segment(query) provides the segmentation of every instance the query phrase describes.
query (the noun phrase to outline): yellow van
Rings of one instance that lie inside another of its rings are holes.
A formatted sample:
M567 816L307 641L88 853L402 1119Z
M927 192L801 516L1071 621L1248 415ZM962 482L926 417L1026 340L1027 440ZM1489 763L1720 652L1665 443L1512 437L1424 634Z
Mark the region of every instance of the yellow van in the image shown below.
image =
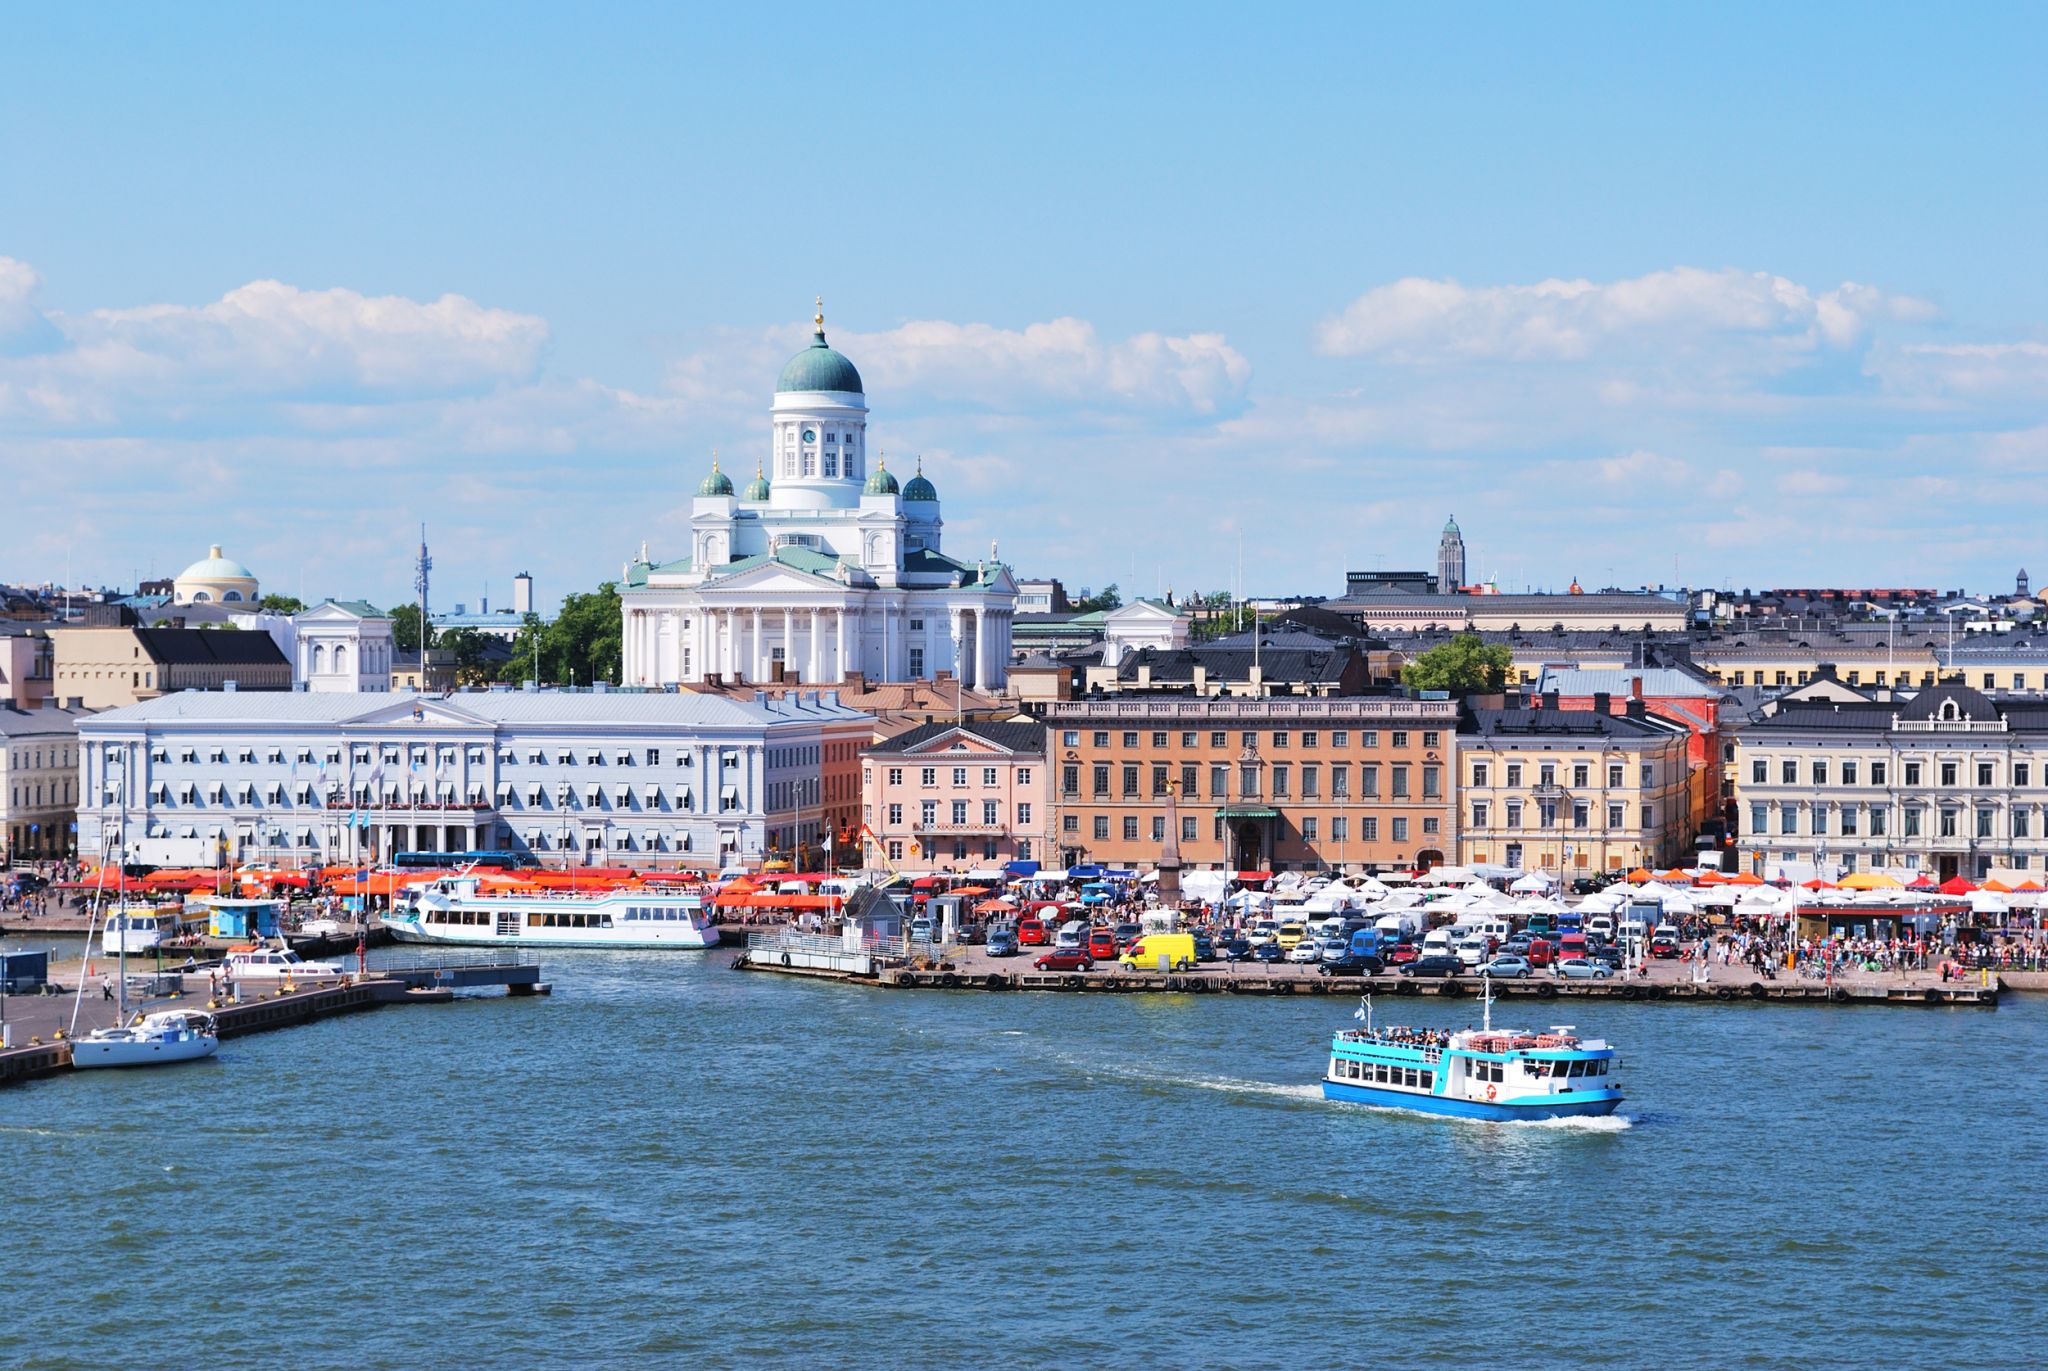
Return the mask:
M1197 962L1193 935L1186 933L1150 933L1137 938L1118 958L1119 964L1128 970L1157 969L1163 956L1173 971L1191 970Z
M1302 924L1290 921L1281 924L1275 934L1275 940L1283 950L1290 951L1306 937L1306 929Z

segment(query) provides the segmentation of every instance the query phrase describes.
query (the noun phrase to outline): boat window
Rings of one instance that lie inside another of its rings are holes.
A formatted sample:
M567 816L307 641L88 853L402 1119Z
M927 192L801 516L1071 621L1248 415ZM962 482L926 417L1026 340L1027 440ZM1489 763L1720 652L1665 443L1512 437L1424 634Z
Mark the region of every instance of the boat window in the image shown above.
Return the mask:
M1425 1091L1433 1091L1434 1083L1434 1072L1430 1070L1421 1070L1419 1080L1420 1088Z
M1403 1068L1403 1085L1413 1089L1418 1083L1418 1071L1413 1068Z
M595 916L596 922L595 926L601 928L610 928L614 926L612 918L608 913Z

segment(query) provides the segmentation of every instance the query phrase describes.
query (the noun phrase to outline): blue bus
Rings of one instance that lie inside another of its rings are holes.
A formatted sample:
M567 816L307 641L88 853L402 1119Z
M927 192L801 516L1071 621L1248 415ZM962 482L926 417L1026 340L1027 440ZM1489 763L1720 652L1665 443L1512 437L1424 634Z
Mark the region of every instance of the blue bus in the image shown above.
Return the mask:
M392 860L396 868L449 868L475 865L488 868L513 869L539 868L540 862L531 853L508 851L480 851L448 852L417 851L397 853Z

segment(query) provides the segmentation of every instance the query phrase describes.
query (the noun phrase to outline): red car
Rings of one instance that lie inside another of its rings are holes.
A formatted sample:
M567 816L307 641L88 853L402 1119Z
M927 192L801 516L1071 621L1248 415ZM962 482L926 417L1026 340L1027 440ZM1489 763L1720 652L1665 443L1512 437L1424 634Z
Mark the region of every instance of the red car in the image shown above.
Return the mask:
M1119 953L1113 931L1105 927L1097 926L1090 929L1086 950L1089 957L1099 960L1112 961L1118 957Z
M1048 940L1046 924L1039 918L1025 917L1019 920L1017 926L1017 934L1020 945L1044 945Z
M1036 969L1043 971L1091 971L1095 960L1085 951L1073 949L1060 949L1047 952L1037 957L1033 964Z
M1556 951L1553 944L1546 939L1533 939L1524 955L1533 966L1542 967L1551 965L1555 959Z
M1418 949L1410 944L1397 944L1386 952L1385 961L1391 965L1401 965L1414 961L1419 955Z

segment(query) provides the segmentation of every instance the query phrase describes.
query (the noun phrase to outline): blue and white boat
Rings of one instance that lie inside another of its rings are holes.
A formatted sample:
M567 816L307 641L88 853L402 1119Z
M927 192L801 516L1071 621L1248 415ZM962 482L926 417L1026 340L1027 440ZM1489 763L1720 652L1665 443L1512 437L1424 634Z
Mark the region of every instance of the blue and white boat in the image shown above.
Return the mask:
M1373 1026L1369 996L1357 1013L1367 1026L1334 1034L1323 1091L1327 1099L1491 1121L1535 1120L1612 1114L1623 1097L1614 1077L1615 1051L1603 1040L1578 1038L1567 1024L1540 1032L1492 1028L1490 982L1482 1028L1455 1031Z

